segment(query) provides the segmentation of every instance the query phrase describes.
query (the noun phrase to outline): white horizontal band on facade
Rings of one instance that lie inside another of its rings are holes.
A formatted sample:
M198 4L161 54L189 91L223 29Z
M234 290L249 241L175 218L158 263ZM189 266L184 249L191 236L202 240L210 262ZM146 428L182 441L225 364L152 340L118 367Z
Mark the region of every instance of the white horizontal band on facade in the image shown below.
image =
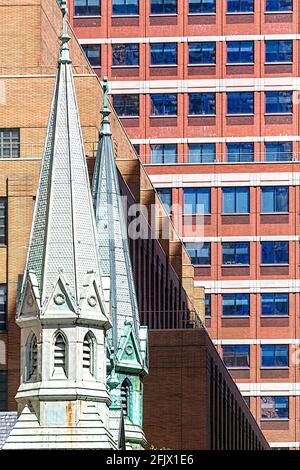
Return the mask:
M277 235L269 235L267 236L236 236L228 237L230 236L222 237L183 237L182 239L184 243L201 243L208 242L212 243L233 242L256 242L258 243L262 241L291 241L300 242L300 235L279 236Z
M243 396L263 396L270 395L277 396L279 395L300 396L300 382L271 382L269 383L265 382L255 383L236 383Z
M240 172L232 173L201 173L179 174L153 174L149 175L152 184L156 187L168 187L172 188L195 187L207 187L242 186L272 186L276 185L293 186L300 185L300 171L289 172L278 172L244 173Z
M300 339L291 338L287 339L281 338L263 339L258 338L254 339L229 339L213 340L213 342L216 346L231 345L290 345L299 346L300 344ZM299 382L299 386L300 388L300 384Z
M84 45L111 44L129 44L136 43L140 44L155 43L175 43L202 42L215 42L238 41L246 40L249 41L281 40L300 40L300 34L279 34L257 35L251 35L247 34L243 35L203 36L180 36L146 37L124 38L85 38L79 39L79 43Z
M300 279L282 279L260 280L233 280L195 280L194 283L195 287L204 287L206 293L214 294L231 293L250 293L254 294L278 292L295 293L300 293Z
M236 137L205 137L183 138L159 138L137 139L130 139L132 144L140 145L163 144L171 143L172 144L178 144L201 143L213 143L242 142L258 142L256 143L265 142L280 142L278 141L287 142L291 141L294 142L300 142L300 136L281 135L281 136L246 136ZM263 161L258 163L264 163ZM227 162L222 162L223 164Z
M116 81L112 80L110 83L111 94L122 94L126 93L137 94L162 93L184 93L207 92L214 92L219 93L233 91L252 91L256 92L273 91L300 91L300 77L276 77L272 78L237 78L215 79L206 79L166 80L146 80Z
M300 442L269 442L270 447L275 448L282 448L280 447L287 448L300 448Z

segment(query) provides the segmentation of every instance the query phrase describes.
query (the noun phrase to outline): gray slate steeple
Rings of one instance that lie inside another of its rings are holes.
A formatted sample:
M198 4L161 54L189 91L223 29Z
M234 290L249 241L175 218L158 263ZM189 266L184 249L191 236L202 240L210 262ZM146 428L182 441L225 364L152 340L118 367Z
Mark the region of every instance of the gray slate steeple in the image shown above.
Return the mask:
M146 446L146 440L142 428L142 410L143 406L142 379L148 372L147 337L147 327L140 327L138 308L128 242L127 227L120 189L109 119L110 113L108 98L108 81L104 78L104 101L102 111L103 118L93 177L92 190L98 236L98 247L101 266L103 274L110 277L110 306L113 329L109 331L107 345L110 357L108 384L112 403L110 409L110 421L115 440L124 420L125 441L128 448L140 449ZM121 408L123 403L126 402L126 410ZM123 412L126 413L123 420Z
M85 155L80 124L68 45L70 38L67 32L67 9L66 0L61 1L64 25L61 37L61 49L41 171L32 231L20 301L17 313L17 322L21 329L21 379L16 398L18 405L18 419L5 444L3 449L116 449L119 444L110 431L109 416L110 397L107 390L106 353L106 332L111 326L102 288L102 279L98 254L96 227Z
M64 20L64 28L61 37L61 50L58 70L48 129L37 197L36 207L28 257L25 272L32 272L36 276L42 311L47 300L51 294L60 272L68 284L69 295L73 298L75 307L79 305L83 288L85 284L87 273L93 271L99 277L100 271L97 254L94 217L86 162L75 91L68 44L70 37L67 32L67 22Z

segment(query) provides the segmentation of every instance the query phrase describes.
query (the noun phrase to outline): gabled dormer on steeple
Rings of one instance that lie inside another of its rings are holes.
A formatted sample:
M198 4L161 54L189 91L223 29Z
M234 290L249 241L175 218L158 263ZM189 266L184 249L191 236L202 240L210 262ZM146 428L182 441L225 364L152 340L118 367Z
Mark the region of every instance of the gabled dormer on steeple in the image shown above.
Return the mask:
M110 114L108 99L108 86L106 78L104 84L104 99L102 111L103 119L96 159L92 187L92 193L95 212L98 238L98 249L100 256L100 261L103 274L110 277L110 308L113 327L108 336L110 354L109 375L108 382L111 392L111 420L116 436L122 415L124 419L126 443L128 447L139 448L144 447L146 443L142 428L142 377L148 373L147 354L147 328L140 326L135 288L128 243L127 226L120 189L109 118ZM122 407L122 384L128 383L128 400L133 406L127 406L127 413L121 413Z
M107 391L106 378L106 332L111 326L102 288L102 277L98 254L96 226L80 123L68 43L70 39L67 28L67 6L64 0L60 4L63 15L63 31L61 35L61 49L40 177L30 243L17 315L17 322L21 329L21 383L16 397L19 411L19 418L6 443L4 448L44 449L116 449L118 444L109 430L109 406L111 401Z

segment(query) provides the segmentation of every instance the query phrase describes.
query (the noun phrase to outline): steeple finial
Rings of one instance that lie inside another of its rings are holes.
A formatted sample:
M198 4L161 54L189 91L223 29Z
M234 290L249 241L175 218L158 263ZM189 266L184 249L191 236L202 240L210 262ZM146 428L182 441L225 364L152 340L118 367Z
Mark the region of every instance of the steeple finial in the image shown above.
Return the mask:
M109 92L108 78L105 76L103 80L103 90L104 94L103 101L103 106L101 112L103 116L101 131L101 135L111 135L110 125L110 121L109 117L111 113L109 106L108 96Z
M68 13L67 0L61 0L61 10L63 17L63 25L62 32L60 38L61 42L60 57L59 62L62 64L71 63L70 54L68 43L71 39L68 33L68 23L67 25L68 17Z

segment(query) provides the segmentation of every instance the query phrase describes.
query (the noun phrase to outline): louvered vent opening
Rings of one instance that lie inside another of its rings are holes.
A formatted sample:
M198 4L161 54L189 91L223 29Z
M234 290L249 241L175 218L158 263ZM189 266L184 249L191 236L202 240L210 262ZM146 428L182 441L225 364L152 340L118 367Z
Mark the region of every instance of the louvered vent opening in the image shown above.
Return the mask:
M59 334L56 339L55 343L54 354L54 366L55 370L64 372L65 374L66 368L66 347L65 342L62 336L62 335Z
M121 405L123 413L124 416L128 416L129 400L129 388L125 381L122 385L121 388Z
M92 373L92 347L90 338L87 335L84 340L83 347L83 368L91 373Z
M28 374L27 379L36 378L37 372L37 361L38 355L37 340L35 335L33 335L30 342L28 356Z

